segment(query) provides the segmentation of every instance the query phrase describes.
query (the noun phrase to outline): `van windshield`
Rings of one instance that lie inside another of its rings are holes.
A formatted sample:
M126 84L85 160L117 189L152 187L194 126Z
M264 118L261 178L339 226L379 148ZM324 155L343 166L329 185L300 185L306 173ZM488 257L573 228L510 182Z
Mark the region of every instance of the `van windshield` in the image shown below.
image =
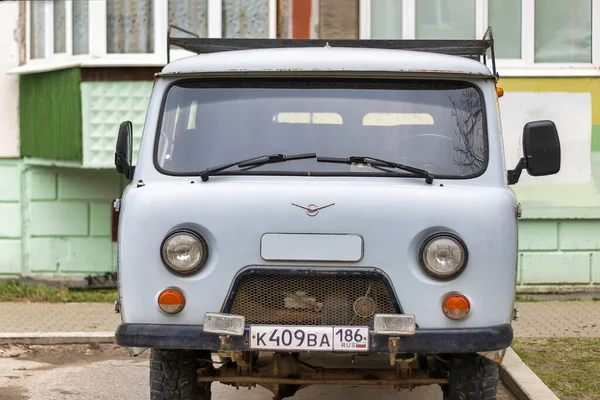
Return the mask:
M474 86L465 83L455 82L384 80L364 80L250 79L179 81L168 90L160 123L156 149L156 164L163 173L179 175L196 175L208 168L266 154L287 154L312 153L327 157L347 157L357 155L383 159L427 170L436 177L465 178L480 175L487 165L487 144L482 95ZM379 167L360 164L320 163L313 159L299 159L286 162L260 165L247 170L232 167L227 173L243 174L254 173L268 174L272 173L297 175L391 174Z

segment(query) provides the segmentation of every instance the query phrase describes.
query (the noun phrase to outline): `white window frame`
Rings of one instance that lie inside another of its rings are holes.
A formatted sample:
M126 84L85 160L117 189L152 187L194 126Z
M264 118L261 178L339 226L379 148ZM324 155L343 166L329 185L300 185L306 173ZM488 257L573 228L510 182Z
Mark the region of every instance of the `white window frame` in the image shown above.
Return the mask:
M545 76L600 76L600 0L592 0L592 63L534 63L534 42L535 0L521 0L522 9L521 32L521 59L496 59L496 65L500 76L532 76L536 77ZM416 0L402 0L403 39L415 39ZM360 0L359 35L360 39L371 39L371 6L372 0ZM476 0L476 22L475 33L477 38L483 37L488 26L488 0Z
M90 67L113 66L164 66L167 58L168 0L154 0L153 14L154 20L154 53L107 53L107 29L106 0L97 0L89 1L88 54L84 55L73 55L73 25L72 2L82 0L66 0L65 26L66 32L66 53L54 54L53 49L54 42L53 1L46 1L44 5L45 25L45 58L31 59L31 0L26 0L26 64L10 71L12 73L31 73L64 68L74 66ZM207 36L211 38L222 38L222 0L207 0ZM277 0L268 0L269 13L268 26L269 38L276 38L277 32ZM194 54L182 49L172 49L171 54L171 60Z

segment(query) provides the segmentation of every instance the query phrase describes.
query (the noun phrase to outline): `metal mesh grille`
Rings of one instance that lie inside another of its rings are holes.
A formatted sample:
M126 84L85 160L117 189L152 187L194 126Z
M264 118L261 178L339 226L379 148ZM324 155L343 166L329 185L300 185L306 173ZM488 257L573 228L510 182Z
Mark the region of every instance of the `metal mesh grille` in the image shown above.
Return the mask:
M372 327L374 313L397 313L384 282L380 277L369 275L285 275L271 273L254 273L240 278L230 312L234 314L245 316L247 325L254 324L264 324L268 325L283 324L306 325L359 325Z

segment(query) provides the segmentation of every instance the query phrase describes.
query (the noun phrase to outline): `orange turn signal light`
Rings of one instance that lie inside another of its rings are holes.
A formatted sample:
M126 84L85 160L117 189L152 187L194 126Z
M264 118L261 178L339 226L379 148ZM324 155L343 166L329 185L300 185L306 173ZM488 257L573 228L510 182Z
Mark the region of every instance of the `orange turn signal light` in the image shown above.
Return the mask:
M499 98L503 96L504 94L504 89L500 87L496 87L497 91L497 94Z
M174 288L169 288L161 292L158 298L158 304L161 310L169 314L175 314L179 312L184 308L185 304L185 299L182 293L178 290Z
M468 299L463 294L451 294L446 297L443 303L443 311L446 316L451 319L455 320L459 320L465 318L469 314L470 310L470 303Z

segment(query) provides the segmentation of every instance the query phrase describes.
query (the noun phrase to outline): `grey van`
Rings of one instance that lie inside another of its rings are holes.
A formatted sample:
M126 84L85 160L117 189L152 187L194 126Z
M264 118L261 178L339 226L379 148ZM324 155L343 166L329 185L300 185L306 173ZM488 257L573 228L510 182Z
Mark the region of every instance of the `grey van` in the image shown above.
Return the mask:
M136 165L132 165L132 123L124 122L120 128L115 157L116 169L132 181L115 204L119 212L118 257L120 325L116 333L117 344L132 348L134 355L151 348L151 399L210 399L212 381L240 387L264 386L279 399L291 396L298 390L314 384L390 385L399 389L438 383L447 400L495 400L499 363L511 342L517 267L517 223L520 209L510 185L516 184L523 170L536 177L560 171L560 142L552 121L533 121L523 126L523 157L513 170L505 170L492 30L481 40L293 40L169 38L169 43L199 54L169 62L155 78Z

